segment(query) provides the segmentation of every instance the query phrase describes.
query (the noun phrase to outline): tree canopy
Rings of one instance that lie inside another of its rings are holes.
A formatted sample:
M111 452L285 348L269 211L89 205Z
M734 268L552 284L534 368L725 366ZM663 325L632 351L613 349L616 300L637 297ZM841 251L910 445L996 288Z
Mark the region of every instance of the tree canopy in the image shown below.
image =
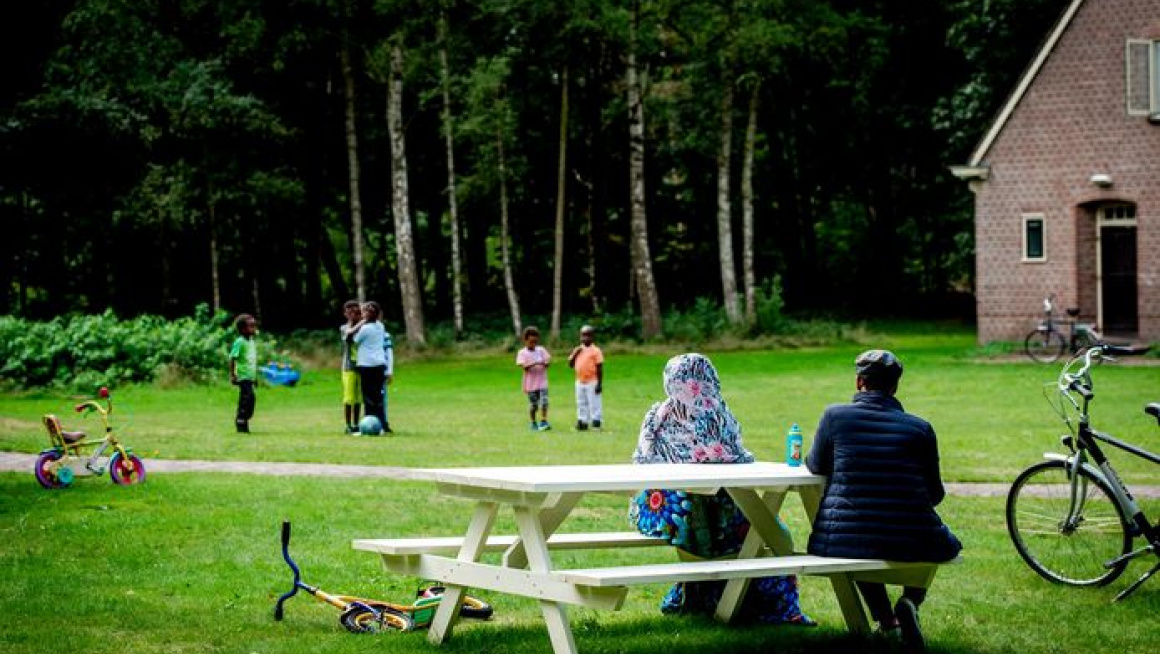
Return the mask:
M36 319L71 311L188 316L195 305L258 313L266 325L284 329L328 325L358 289L355 251L365 272L365 299L377 299L397 325L410 305L429 323L450 321L460 301L468 316L549 315L557 276L565 315L638 310L641 297L632 251L630 58L641 94L644 204L655 291L664 309L690 307L703 297L724 305L723 275L730 271L765 286L779 279L787 309L858 312L947 307L971 294L973 263L971 197L946 168L965 159L1066 0L123 0L48 0L31 4L1 28L10 81L0 94L0 313ZM742 231L742 179L752 232ZM418 288L406 289L411 264ZM452 183L457 211L449 220Z

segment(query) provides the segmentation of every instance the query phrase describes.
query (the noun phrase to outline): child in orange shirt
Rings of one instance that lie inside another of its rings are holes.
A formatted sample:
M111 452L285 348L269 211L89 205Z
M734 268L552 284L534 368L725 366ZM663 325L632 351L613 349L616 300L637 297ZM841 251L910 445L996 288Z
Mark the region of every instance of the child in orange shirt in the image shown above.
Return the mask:
M594 327L585 324L580 331L581 344L572 349L568 360L569 366L574 368L576 376L575 391L577 410L577 420L576 429L580 431L588 430L590 424L593 429L602 429L602 399L603 357L601 349L594 344Z

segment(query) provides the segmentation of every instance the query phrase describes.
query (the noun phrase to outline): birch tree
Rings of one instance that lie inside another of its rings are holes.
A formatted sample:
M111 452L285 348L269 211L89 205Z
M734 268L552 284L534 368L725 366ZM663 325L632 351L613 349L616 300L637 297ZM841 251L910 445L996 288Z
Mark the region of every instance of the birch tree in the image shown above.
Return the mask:
M756 283L754 267L754 235L753 170L756 141L758 109L761 85L759 79L752 86L748 110L747 126L745 134L741 186L742 210L742 260L744 303L744 315L746 324L752 326L756 320Z
M561 89L560 98L557 181L554 250L553 283L553 303L550 334L553 339L559 338L562 307L562 296L566 202L567 148L569 109L568 87L569 83L568 68L565 64L560 80Z
M345 142L348 168L349 199L351 226L351 244L354 269L355 293L361 303L366 297L361 190L361 171L359 159L356 102L356 87L350 49L350 36L344 25L344 31L340 51L341 68L343 84Z
M513 116L506 90L509 67L507 56L503 56L490 60L479 61L471 73L468 82L467 106L461 126L464 138L470 142L472 172L463 179L464 195L493 198L497 193L500 218L500 250L501 272L513 333L518 338L522 328L520 301L515 282L509 199L509 179L513 165L508 144L512 131Z
M629 125L629 173L631 216L631 251L632 269L640 305L642 336L647 339L659 336L662 331L660 304L655 282L649 248L644 169L645 155L645 132L642 84L637 66L638 35L641 9L639 0L632 0L629 30L629 41L626 56L626 85Z
M405 149L405 130L403 124L403 47L397 40L390 45L390 68L388 89L387 118L392 165L391 190L399 284L403 308L405 328L408 339L412 344L423 345L426 341L422 302L412 230L409 202L409 191L407 171L407 157Z
M464 327L462 257L460 243L461 232L459 223L454 150L454 127L451 108L450 77L450 68L448 62L448 22L446 10L441 8L438 29L442 110L441 114L447 165L448 226L451 240L451 273L454 329L457 338L463 335Z

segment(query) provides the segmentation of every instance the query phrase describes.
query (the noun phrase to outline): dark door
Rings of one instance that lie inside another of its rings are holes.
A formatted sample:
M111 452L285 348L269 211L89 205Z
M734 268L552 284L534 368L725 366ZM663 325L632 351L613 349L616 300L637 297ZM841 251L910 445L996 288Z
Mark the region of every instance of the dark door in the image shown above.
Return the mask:
M1137 245L1136 228L1132 226L1103 226L1101 230L1101 262L1103 326L1104 332L1116 334L1136 334L1138 329L1137 306Z

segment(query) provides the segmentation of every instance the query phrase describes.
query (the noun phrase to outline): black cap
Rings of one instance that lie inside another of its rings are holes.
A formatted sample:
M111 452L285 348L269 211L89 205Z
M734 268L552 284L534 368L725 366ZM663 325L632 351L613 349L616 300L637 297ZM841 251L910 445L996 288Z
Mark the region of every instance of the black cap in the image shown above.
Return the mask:
M903 367L901 363L893 353L887 350L873 349L862 353L856 358L855 363L857 375L876 382L891 383L897 382L902 375Z

